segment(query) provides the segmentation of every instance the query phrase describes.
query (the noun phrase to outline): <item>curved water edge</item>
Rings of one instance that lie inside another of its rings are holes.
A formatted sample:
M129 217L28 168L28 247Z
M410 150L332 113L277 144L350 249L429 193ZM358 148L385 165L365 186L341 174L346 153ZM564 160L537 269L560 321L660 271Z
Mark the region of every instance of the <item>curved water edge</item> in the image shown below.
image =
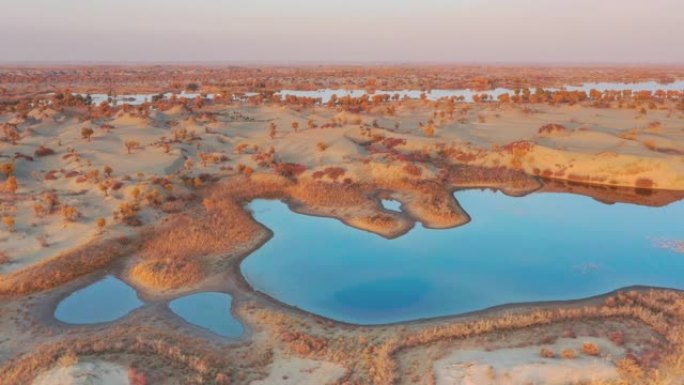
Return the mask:
M169 308L177 315L189 323L197 326L223 337L237 338L243 334L244 330L242 323L232 316L231 309L232 297L228 294L216 292L201 292L174 299L169 304Z
M456 195L464 209L472 215L472 222L462 227L448 230L428 230L418 227L396 240L387 240L372 234L352 229L332 219L299 215L291 212L283 203L271 201L255 201L251 205L255 218L274 231L272 239L243 260L240 269L245 279L254 289L288 305L334 320L352 324L371 325L404 322L463 314L508 304L565 301L597 296L619 288L638 285L682 289L684 285L679 278L684 270L684 256L657 245L663 239L684 239L684 231L677 230L676 218L684 214L684 205L680 202L663 209L621 204L605 205L586 197L563 194L535 194L522 198L507 197L499 193L460 190Z
M111 322L124 317L132 311L144 305L133 288L114 276L109 275L91 284L72 293L59 302L54 312L54 317L61 322L79 325L103 323Z
M111 323L124 317L134 310L148 305L141 301L135 289L116 277L109 275L99 280L73 292L58 302L53 314L56 319L61 322L74 325L83 325ZM174 299L169 302L168 306L171 311L186 322L205 329L217 335L232 338L238 338L243 335L244 329L241 322L234 318L231 311L232 298L229 294L217 292L199 292Z

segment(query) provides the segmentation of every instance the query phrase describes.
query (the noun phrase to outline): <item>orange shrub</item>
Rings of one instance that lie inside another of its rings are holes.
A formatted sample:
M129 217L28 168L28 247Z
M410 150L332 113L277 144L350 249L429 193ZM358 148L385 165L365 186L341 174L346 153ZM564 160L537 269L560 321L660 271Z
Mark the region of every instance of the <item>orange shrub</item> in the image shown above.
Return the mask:
M592 356L598 356L600 352L599 348L596 344L588 342L584 342L582 346L582 350L584 354Z

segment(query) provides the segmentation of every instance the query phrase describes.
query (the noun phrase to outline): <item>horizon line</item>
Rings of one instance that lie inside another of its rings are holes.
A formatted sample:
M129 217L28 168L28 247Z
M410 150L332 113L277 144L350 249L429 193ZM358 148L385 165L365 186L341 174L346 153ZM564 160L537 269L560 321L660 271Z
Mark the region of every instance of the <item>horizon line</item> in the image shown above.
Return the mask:
M283 67L312 66L357 66L378 67L382 66L399 67L457 66L467 66L516 67L520 66L543 67L608 67L612 66L621 67L675 67L684 66L684 61L666 61L660 62L656 61L634 62L590 61L483 61L403 61L395 60L379 61L375 60L361 61L320 61L256 60L166 60L152 61L144 60L140 61L128 60L14 60L4 61L0 60L0 67L61 66L205 66L234 66L253 67L260 66Z

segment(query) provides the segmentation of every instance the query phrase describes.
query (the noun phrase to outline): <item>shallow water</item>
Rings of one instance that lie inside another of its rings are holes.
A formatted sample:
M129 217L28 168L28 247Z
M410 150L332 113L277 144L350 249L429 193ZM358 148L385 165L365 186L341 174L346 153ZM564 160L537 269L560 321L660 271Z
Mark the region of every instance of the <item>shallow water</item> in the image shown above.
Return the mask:
M580 86L569 86L563 87L569 91L584 91L588 93L592 88L600 91L613 90L624 90L629 89L633 91L642 91L671 90L684 91L684 80L679 80L669 84L663 84L653 81L649 81L634 83L601 82L597 83L585 83ZM426 93L427 100L437 100L444 97L456 97L463 96L467 102L473 102L473 95L479 95L486 94L495 99L500 95L506 93L513 94L514 89L498 88L486 91L476 91L468 89L457 89L453 90L437 89L432 90ZM321 98L321 103L327 103L333 95L340 97L347 96L360 97L368 92L365 90L323 89L312 91L282 90L278 93L282 96L291 95L301 97ZM411 99L418 99L423 92L420 90L375 90L374 94L387 94L392 95L399 94L400 98L407 97ZM560 88L545 87L544 89L548 91L558 91Z
M228 337L239 337L243 332L243 327L241 323L232 316L231 309L231 303L232 299L230 295L222 293L210 292L204 292L190 295L176 299L170 302L169 306L172 311L188 322L208 330L218 335Z
M648 81L633 83L599 82L585 83L580 86L569 86L563 87L570 91L584 91L589 92L592 88L600 91L629 89L633 91L642 91L671 90L684 91L684 80L678 80L668 84L661 84L655 81ZM468 89L453 89L449 90L441 89L431 90L425 94L429 100L437 100L444 97L456 97L463 96L467 102L472 102L474 95L486 94L495 99L500 95L506 93L512 94L514 90L503 88L497 88L489 91L476 91ZM325 89L310 91L282 90L277 93L283 97L289 95L303 97L321 98L322 103L327 103L333 95L340 97L345 96L360 97L368 92L365 90ZM124 94L111 97L111 104L119 104L140 105L146 102L150 102L155 94ZM392 95L399 94L401 98L407 97L413 99L418 99L424 91L418 90L376 90L374 94L387 94ZM109 94L90 94L94 105L109 101ZM179 98L193 99L203 94L182 92L175 95ZM213 99L217 94L210 93L205 95L209 99ZM546 91L557 91L558 88L545 87ZM163 98L170 98L174 93L165 93ZM257 95L258 93L245 93L245 97ZM85 97L88 94L79 94Z
M378 324L465 313L503 304L539 301L579 299L633 285L646 285L684 289L684 255L654 245L660 240L673 239L684 240L684 227L680 223L684 213L684 203L678 202L663 208L654 208L623 204L606 205L587 197L565 194L534 194L520 199L488 191L470 190L456 193L456 197L473 221L456 229L430 230L419 226L398 239L388 240L373 234L348 227L333 219L293 214L282 202L258 200L250 205L257 219L273 230L273 238L243 261L241 269L248 282L255 288L283 302L332 319L359 324Z
M151 102L154 96L158 95L158 93L138 94L126 94L111 96L99 93L89 94L80 93L79 95L84 96L90 95L93 104L98 105L105 101L115 105L119 104L140 105L147 102ZM182 92L175 95L179 98L192 99L202 94L198 93L190 93ZM209 93L211 94L206 94L206 98L213 99L217 94ZM175 94L171 93L163 94L164 98L169 98Z
M381 203L386 210L401 212L401 202L395 200L389 199L383 199L382 198Z
M62 300L58 305L54 313L55 318L63 322L74 324L88 324L114 321L126 315L133 310L143 305L134 289L122 281L112 276L107 276L101 280L74 292Z

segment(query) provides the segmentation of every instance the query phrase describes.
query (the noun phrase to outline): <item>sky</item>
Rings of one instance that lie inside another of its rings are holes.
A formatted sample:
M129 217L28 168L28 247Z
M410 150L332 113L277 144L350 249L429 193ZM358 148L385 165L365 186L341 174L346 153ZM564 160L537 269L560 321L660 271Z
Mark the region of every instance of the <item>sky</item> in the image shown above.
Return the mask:
M0 0L0 62L156 62L295 63L614 63L684 63L684 0L335 0Z

